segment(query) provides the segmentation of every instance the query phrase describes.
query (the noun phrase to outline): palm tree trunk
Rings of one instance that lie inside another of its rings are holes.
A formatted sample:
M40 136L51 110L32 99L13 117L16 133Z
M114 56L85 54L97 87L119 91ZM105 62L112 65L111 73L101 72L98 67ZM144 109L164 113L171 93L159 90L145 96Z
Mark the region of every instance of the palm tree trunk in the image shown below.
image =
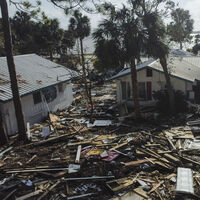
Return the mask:
M91 117L93 113L93 103L91 93L91 87L89 90L88 86L86 73L85 60L83 48L83 41L84 40L80 39L81 54L82 64L83 76L83 80L85 85L85 89L87 100L88 98L88 103L90 104L91 108Z
M137 80L137 73L136 69L135 58L134 58L132 59L131 60L131 71L132 87L133 99L134 103L136 118L141 118L140 106L139 99L138 91Z
M2 19L4 35L5 45L7 61L8 68L10 76L11 86L12 93L13 95L13 99L17 121L19 136L19 140L27 141L26 129L25 125L24 116L23 114L21 102L19 94L18 85L17 81L16 74L15 66L13 56L12 42L10 25L9 20L7 3L6 0L0 0L1 11L2 15Z
M175 112L175 104L174 95L173 88L171 84L170 76L167 68L167 62L166 58L160 58L160 62L163 69L166 81L166 85L169 97L169 102L170 110L171 114L174 114Z

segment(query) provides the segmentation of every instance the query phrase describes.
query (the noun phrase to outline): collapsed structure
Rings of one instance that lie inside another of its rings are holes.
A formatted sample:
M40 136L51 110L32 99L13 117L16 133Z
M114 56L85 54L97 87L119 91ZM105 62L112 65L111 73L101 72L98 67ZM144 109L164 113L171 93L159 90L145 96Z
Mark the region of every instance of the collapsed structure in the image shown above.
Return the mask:
M35 54L28 54L26 55L14 56L14 58L16 69L17 77L24 115L25 121L31 124L39 122L47 116L50 111L54 112L59 109L63 109L70 105L73 100L71 79L77 76L76 72L58 64L50 61L39 56ZM12 99L12 94L10 86L10 79L7 64L6 58L1 56L0 61L0 109L2 118L6 128L7 133L10 135L14 134L17 130L17 124L16 120L14 107Z

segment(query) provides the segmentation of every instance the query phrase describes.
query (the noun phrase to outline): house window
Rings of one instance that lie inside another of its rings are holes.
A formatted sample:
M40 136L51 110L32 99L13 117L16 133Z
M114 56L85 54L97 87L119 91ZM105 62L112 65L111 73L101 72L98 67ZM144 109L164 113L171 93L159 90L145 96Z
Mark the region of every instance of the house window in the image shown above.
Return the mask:
M46 89L43 91L43 94L47 103L49 103L53 101L55 98L56 100L57 95L57 91L55 87L51 87Z
M152 77L153 76L153 72L152 69L147 68L146 71L146 77Z
M33 93L33 98L34 104L37 104L42 102L41 93L39 92L35 92L37 93Z
M59 92L63 92L64 88L63 87L63 83L59 83L58 86L58 90Z
M122 83L121 81L121 86L122 96L122 100L126 100L127 98L126 84L127 83L123 81Z
M144 99L145 101L146 97L146 93L145 86L145 82L138 82L138 90L139 98Z

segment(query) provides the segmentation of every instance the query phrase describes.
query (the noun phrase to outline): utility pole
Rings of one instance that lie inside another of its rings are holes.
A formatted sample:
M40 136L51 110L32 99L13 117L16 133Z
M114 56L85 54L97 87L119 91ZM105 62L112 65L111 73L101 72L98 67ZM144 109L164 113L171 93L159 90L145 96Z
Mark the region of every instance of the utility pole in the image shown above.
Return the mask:
M0 0L1 11L2 15L2 20L4 35L5 46L7 61L8 68L10 77L12 94L13 94L13 100L15 109L15 113L17 121L19 137L19 140L26 142L27 140L26 130L24 118L19 92L17 79L16 75L16 71L14 61L13 55L12 40L11 31L8 13L8 8L6 0Z

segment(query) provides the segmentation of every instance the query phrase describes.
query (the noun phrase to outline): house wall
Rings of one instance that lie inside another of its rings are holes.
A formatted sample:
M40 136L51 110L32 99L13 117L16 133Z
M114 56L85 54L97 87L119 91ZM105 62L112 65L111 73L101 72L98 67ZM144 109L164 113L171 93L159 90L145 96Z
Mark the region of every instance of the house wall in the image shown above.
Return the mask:
M152 77L147 77L146 74L146 69L144 69L142 70L137 72L137 78L138 82L145 82L145 90L147 89L146 87L146 83L149 82L151 82L152 86L152 92L155 91L162 90L165 85L165 80L164 73L163 73L153 70L153 74ZM172 77L171 78L171 82L175 90L180 90L186 95L188 91L192 91L192 87L193 83L178 78ZM124 81L129 82L131 89L131 98L132 96L132 91L131 74L124 76L116 80L117 96L117 102L120 104L124 102L124 100L122 100L122 93L121 82ZM151 101L146 101L148 100L142 101L140 101L141 105L149 104L155 102L153 98ZM133 100L126 100L127 103L131 105L132 103L133 105Z
M22 97L21 102L22 100L22 105L25 121L26 123L29 122L32 124L41 122L48 114L48 110L52 112L54 112L58 110L61 110L67 107L71 104L73 100L72 89L72 84L70 83L63 83L63 91L59 93L58 86L55 86L57 93L57 97L51 102L47 104L45 102L43 98L42 97L42 102L37 104L34 104L33 96L32 94ZM8 135L12 135L16 133L17 129L17 125L13 101L4 104L0 104L0 107L2 111L3 115L3 119L5 123Z

